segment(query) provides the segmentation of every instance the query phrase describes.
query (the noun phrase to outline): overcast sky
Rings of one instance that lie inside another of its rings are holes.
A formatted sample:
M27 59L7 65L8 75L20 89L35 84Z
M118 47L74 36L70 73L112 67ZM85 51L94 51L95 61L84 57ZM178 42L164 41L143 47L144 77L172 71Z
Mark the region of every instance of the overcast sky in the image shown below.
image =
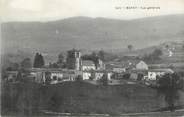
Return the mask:
M2 21L43 21L56 20L70 17L79 16L100 17L112 18L121 19L130 19L161 15L178 14L184 14L184 0L0 0L1 1L0 5L0 11L2 18L1 16ZM160 7L160 9L140 9L140 7ZM128 10L123 7L130 6L137 7L139 8L134 9L130 9ZM116 7L122 7L122 9L116 9Z

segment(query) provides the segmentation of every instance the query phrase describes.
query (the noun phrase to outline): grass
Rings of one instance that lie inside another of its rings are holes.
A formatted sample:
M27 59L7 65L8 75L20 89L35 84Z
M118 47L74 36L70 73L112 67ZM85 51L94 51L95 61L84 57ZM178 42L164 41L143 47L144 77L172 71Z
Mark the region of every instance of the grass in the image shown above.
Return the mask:
M47 110L56 112L73 113L95 113L102 114L106 113L111 114L117 114L133 112L146 112L156 110L162 107L163 101L157 94L156 90L143 86L135 84L133 85L126 84L122 85L109 86L93 85L88 83L82 82L65 82L61 84L51 85L47 85L43 86L38 84L32 83L27 83L21 84L23 83L11 84L4 84L2 90L2 114L6 115L11 113L18 114L26 114L30 115L37 114L42 110Z

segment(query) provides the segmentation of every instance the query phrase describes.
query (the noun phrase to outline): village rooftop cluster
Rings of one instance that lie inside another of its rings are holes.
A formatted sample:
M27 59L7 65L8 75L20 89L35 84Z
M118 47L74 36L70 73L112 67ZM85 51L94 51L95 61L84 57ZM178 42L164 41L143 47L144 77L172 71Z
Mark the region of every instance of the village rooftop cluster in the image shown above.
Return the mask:
M27 68L23 71L25 72L15 71L7 71L6 74L6 79L7 81L16 82L21 77L22 79L32 81L37 83L46 84L55 84L64 82L69 81L75 81L79 80L97 84L99 80L100 81L104 82L104 78L107 82L107 84L121 84L121 82L117 82L117 80L125 79L129 79L134 82L129 82L130 84L135 82L136 81L143 81L144 84L149 85L155 83L156 80L163 75L167 73L173 73L175 72L171 69L167 68L159 69L149 69L149 66L142 60L137 60L137 61L133 63L134 62L129 61L123 66L117 63L116 64L112 62L106 62L106 63L98 57L97 56L96 62L95 62L91 60L86 60L82 59L82 54L80 50L73 49L68 51L67 50L66 67L64 68L55 68L45 67Z

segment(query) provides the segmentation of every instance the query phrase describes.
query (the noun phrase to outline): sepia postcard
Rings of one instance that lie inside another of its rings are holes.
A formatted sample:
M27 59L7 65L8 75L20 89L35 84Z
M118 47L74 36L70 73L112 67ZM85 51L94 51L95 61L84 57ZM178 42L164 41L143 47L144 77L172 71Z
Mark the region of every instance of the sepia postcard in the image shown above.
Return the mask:
M1 62L0 97L1 101L0 106L0 116L5 117L71 117L91 116L92 117L109 117L113 116L122 117L184 117L184 0L72 0L0 0L0 48Z

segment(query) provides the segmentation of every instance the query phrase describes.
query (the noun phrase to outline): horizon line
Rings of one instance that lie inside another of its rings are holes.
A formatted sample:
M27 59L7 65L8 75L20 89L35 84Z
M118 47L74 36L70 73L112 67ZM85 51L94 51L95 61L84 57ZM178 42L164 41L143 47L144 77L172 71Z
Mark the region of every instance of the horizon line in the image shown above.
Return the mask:
M4 19L4 22L1 18L0 22L1 20L0 24L7 23L12 23L21 22L23 23L36 22L44 23L55 22L59 21L64 20L75 18L82 18L97 19L106 19L113 20L128 21L143 19L146 19L160 17L175 16L180 16L184 15L184 13L179 13L181 14L173 14L159 15L145 17L141 17L128 19L115 18L105 17L96 17L84 16L80 15L82 16L74 16L62 18L60 18L53 20L44 20L46 21L42 20L16 20L12 21L14 20L10 21L12 20L7 21L9 20L5 21Z

